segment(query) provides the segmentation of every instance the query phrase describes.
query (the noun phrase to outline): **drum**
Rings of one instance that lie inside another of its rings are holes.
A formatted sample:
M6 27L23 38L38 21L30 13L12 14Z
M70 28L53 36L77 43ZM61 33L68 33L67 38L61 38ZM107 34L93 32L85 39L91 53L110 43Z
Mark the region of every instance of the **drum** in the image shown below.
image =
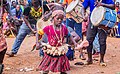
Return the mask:
M113 28L114 27L117 20L117 13L115 11L108 8L104 8L106 7L98 6L100 7L95 7L91 14L91 15L90 19L92 24L95 26L105 26L102 28L106 28L104 27L111 29L109 28Z
M70 14L71 15L75 18L76 18L76 19L79 23L83 21L82 17L80 13L82 6L82 4L81 6L79 0L74 0L76 1L73 1L68 5L66 9L66 13Z

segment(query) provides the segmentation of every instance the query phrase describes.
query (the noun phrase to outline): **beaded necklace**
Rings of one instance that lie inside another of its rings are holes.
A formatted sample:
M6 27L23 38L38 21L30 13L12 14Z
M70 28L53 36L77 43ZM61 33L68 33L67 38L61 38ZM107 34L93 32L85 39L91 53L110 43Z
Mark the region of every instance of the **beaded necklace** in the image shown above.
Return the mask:
M61 24L59 29L60 33L60 37L59 39L58 35L55 30L55 26L53 26L53 29L56 37L58 41L56 45L56 48L60 43L60 45L64 44L62 43L63 41L62 30L62 26Z

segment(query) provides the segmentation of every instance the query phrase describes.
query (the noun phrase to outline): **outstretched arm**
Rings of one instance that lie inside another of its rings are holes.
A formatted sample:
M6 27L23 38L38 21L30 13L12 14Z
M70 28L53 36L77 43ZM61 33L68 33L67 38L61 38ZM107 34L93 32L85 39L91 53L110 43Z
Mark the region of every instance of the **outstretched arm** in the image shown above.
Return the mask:
M25 23L30 29L33 33L35 33L37 32L33 30L28 20L27 21L27 16L23 16L25 17L23 19Z
M72 35L70 35L70 39L74 44L76 48L77 44Z
M107 4L99 2L96 2L97 7L98 6L101 6L109 8L114 10L115 8L115 4Z

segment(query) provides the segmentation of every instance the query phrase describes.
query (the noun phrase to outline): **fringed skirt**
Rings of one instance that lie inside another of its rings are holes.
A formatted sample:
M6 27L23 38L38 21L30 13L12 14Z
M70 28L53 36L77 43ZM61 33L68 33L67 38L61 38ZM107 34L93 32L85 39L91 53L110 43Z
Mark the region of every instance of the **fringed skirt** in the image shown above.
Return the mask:
M40 71L46 71L59 72L65 72L70 70L70 66L69 61L66 55L57 56L53 56L46 54L45 54L38 68L39 68Z

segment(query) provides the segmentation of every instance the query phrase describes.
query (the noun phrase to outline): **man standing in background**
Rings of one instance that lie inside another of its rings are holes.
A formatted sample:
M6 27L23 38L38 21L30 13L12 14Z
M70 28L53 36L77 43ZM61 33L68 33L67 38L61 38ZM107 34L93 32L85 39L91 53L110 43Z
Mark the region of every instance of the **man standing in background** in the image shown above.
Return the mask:
M90 22L88 26L87 33L87 39L89 43L89 46L87 48L88 55L88 59L86 63L84 63L88 65L93 63L92 58L92 54L93 42L97 33L98 33L100 48L100 65L102 66L106 66L106 63L104 62L104 58L106 50L106 43L107 35L106 31L102 29L97 27L98 26L92 26L94 25ZM83 0L85 1L81 4L83 5L82 10L82 14L85 21L87 20L84 14L86 9L90 6L90 16L93 10L96 6L101 6L106 7L111 9L115 9L115 5L113 1L114 0L95 0L97 1L91 0Z

